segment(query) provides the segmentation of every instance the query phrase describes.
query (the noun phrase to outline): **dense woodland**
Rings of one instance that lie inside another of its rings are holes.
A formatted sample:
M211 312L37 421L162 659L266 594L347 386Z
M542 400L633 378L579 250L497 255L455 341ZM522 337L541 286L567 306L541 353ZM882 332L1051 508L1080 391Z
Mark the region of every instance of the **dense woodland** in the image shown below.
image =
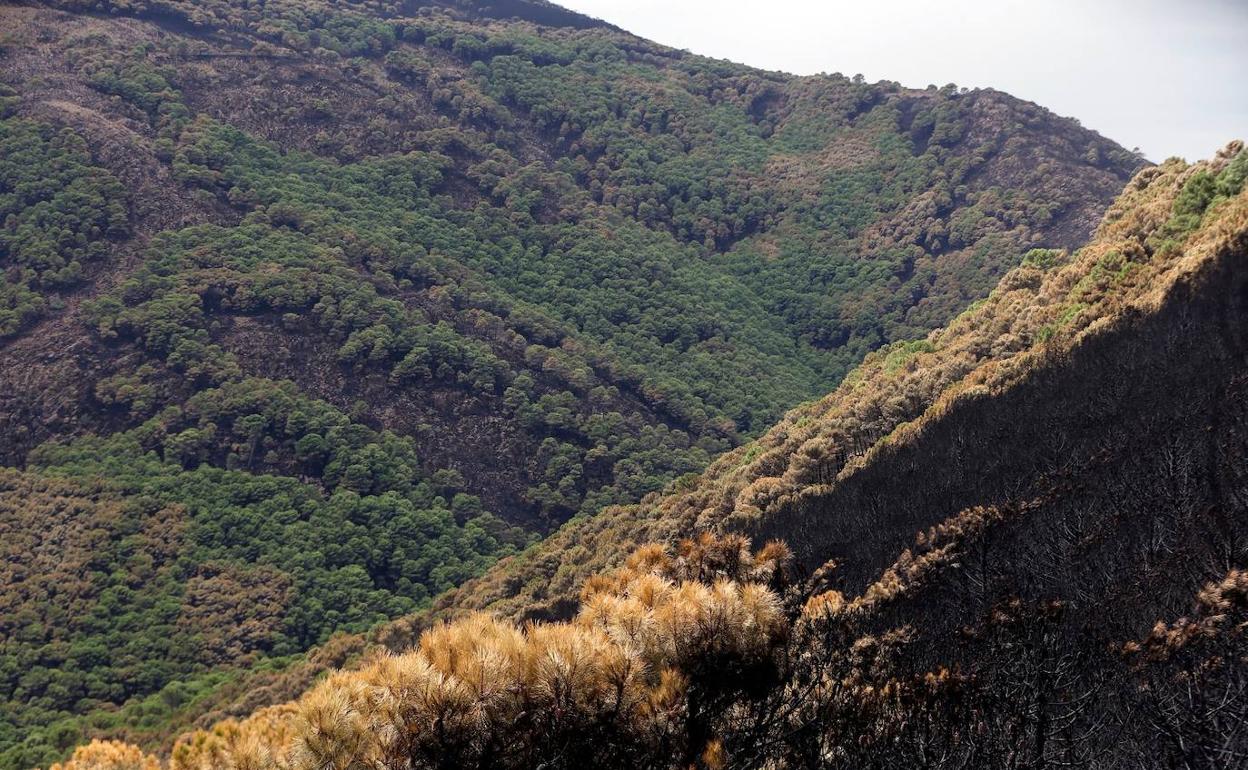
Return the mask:
M388 736L383 718L348 703L360 675L338 674L297 706L281 705L173 744L178 733L298 697L326 668L366 665L368 687L394 687L386 677L438 677L438 701L483 720L432 740L422 732L368 756L383 763L515 767L593 763L819 766L844 739L810 727L833 722L864 737L844 766L941 765L899 754L920 739L947 759L1036 767L1022 755L998 762L953 734L919 739L892 702L812 685L801 702L785 700L802 683L858 676L918 709L989 703L966 662L916 656L884 584L938 571L966 546L961 521L979 532L1063 494L1057 471L1025 477L987 463L981 490L966 470L942 486L903 485L928 502L840 491L850 476L876 472L960 398L994 399L1039 371L1060 371L1086 335L1142 315L1178 324L1160 310L1184 271L1224 258L1210 245L1239 233L1248 156L1231 147L1211 164L1144 169L1142 159L1068 120L998 92L874 83L837 74L798 78L676 52L544 3L133 2L62 0L0 7L0 464L0 723L0 768L48 766L95 736L130 740L81 748L71 767L149 766L159 757L191 766L350 766L337 726L310 742L308 709L347 708ZM1139 602L1113 643L1162 644L1136 627L1198 608L1216 632L1242 594L1235 543L1211 565L1197 559L1156 603ZM847 612L802 613L807 597L830 589L810 574L833 575ZM469 674L456 650L472 640L499 667ZM1227 522L1243 507L1238 477L1217 482ZM789 542L751 553L745 540L695 537L718 530ZM1242 395L1242 381L1209 363L1223 403ZM421 639L431 622L481 608L503 619L477 616ZM536 661L593 657L584 680ZM1027 630L1049 593L1034 591L1015 614ZM936 467L914 459L897 476L928 480ZM568 721L525 722L536 710L568 715ZM632 548L657 541L609 581ZM1233 446L1242 412L1220 424ZM1000 630L968 616L967 634ZM1104 404L1129 397L1111 380ZM445 723L426 711L391 716ZM830 528L825 512L853 510Z

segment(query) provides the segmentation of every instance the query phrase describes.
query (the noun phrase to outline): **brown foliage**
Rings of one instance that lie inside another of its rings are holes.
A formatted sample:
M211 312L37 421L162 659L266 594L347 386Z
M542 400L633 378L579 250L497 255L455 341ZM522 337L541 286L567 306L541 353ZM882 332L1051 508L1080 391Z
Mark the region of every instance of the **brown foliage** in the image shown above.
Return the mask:
M413 651L378 656L359 670L335 672L292 707L261 711L245 722L229 722L183 739L174 752L174 770L227 766L307 768L396 767L532 767L544 759L567 767L573 757L618 763L621 757L664 757L673 752L708 756L707 764L722 763L722 749L693 736L690 724L707 717L698 710L725 669L744 673L766 662L788 627L775 592L750 577L782 581L788 551L775 543L754 554L740 537L703 537L682 543L675 551L649 545L636 551L621 569L586 585L583 610L568 623L532 623L522 628L481 613L428 629Z
M20 632L29 635L33 628L41 629L46 642L72 635L75 621L85 615L100 588L88 565L116 539L127 516L138 516L141 552L129 561L133 581L146 580L176 554L184 524L182 511L173 508L139 511L100 484L81 484L0 468L0 641ZM46 622L50 617L64 618L69 622Z
M1222 637L1242 637L1248 628L1248 571L1232 568L1221 581L1207 583L1197 595L1193 615L1168 624L1160 620L1141 642L1128 642L1124 647L1124 652L1153 661L1167 660L1192 645Z
M92 740L89 744L78 747L67 762L52 765L50 770L161 770L161 764L157 758L143 752L138 747L117 741Z
M188 581L178 624L200 634L202 641L201 659L206 663L237 662L250 654L265 647L284 616L292 587L289 577L279 570L262 566L247 569L225 564L206 564Z

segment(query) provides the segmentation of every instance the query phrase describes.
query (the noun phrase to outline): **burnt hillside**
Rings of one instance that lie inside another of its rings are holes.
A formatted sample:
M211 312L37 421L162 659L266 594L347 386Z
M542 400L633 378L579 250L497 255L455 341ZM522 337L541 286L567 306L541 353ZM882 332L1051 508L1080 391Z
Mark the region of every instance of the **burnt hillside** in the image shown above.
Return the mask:
M462 766L779 767L1236 767L1244 763L1248 602L1243 530L1248 509L1248 342L1244 335L1248 298L1248 155L1237 141L1208 163L1170 162L1138 174L1107 214L1092 242L1076 252L1034 251L985 300L927 338L874 353L829 396L794 410L756 441L724 456L681 490L579 521L439 601L435 625L428 614L388 626L373 638L385 645L312 686L315 664L286 671L284 686L310 688L293 702L258 710L182 737L171 753L174 768L263 760L279 767L313 767L361 754L387 766L436 767L449 756ZM138 748L99 743L81 751L69 768L116 751L144 757ZM282 692L280 678L253 679L252 708ZM739 533L788 540L751 548ZM337 655L362 649L363 641L339 641ZM520 627L505 617L549 620Z
M318 666L341 663L364 645L360 633L433 608L438 597L521 552L543 564L487 579L473 603L508 597L538 617L569 615L577 582L634 538L561 548L571 533L610 529L623 507L671 490L705 489L697 475L746 456L724 453L760 438L793 406L828 393L872 350L894 351L950 322L1038 249L1076 249L1143 160L1072 121L1000 92L764 72L669 49L544 2L54 2L0 4L0 462L15 473L5 491L8 530L25 532L41 515L58 522L36 546L18 549L8 599L23 620L5 631L0 669L0 766L47 764L90 735L125 735L155 745L197 719L294 694ZM111 544L60 594L42 556L60 532L75 542Z

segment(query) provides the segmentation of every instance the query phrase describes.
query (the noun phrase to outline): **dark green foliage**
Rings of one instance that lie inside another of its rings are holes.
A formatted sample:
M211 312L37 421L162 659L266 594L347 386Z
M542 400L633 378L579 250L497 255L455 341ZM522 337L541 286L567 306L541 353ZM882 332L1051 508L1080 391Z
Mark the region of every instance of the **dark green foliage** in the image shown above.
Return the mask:
M539 509L560 518L583 508L628 500L659 488L673 476L699 468L709 455L679 431L645 426L614 411L615 421L593 413L595 405L564 391L536 393L533 376L516 378L514 366L495 353L490 344L459 332L449 321L430 322L426 313L380 294L375 283L362 282L345 261L342 248L324 246L298 231L256 223L233 228L198 227L163 236L153 246L148 263L113 296L94 302L87 317L105 338L120 334L137 339L171 369L206 385L238 377L235 359L210 339L213 314L293 313L291 323L314 322L323 334L340 342L338 361L358 367L384 367L395 385L450 384L484 396L506 391L505 403L524 424L539 435L555 433L564 450L594 465L593 486L610 486L585 502L590 475L559 481L566 494L553 496L534 488L531 500ZM530 358L538 373L579 391L595 379L590 366L562 350L512 344L501 351ZM139 407L156 403L141 381L124 378L108 381L100 398ZM608 408L620 395L605 389L600 400ZM533 336L532 321L521 314L516 320ZM334 240L351 243L352 236Z
M510 192L489 191L505 198L504 206L459 210L436 192L450 159L417 153L341 166L296 153L281 155L229 128L203 122L185 134L173 166L184 179L225 193L231 202L255 211L248 221L268 221L305 232L323 242L341 243L351 265L418 285L446 285L460 303L509 312L520 303L536 305L564 322L559 339L573 330L604 345L601 364L617 370L639 365L650 374L642 388L656 405L696 428L725 415L746 431L772 417L794 394L807 392L821 379L819 355L794 344L788 331L761 306L748 286L724 274L705 258L667 237L590 207L576 221L545 225L517 201L535 187L548 206L561 204L559 191L570 189L558 172L535 172L512 179ZM399 332L392 324L387 335L377 330L349 349L384 358ZM749 376L765 378L763 388L743 382ZM463 275L460 265L474 268L480 277ZM404 344L394 352L400 359L408 354ZM513 325L522 336L527 330L523 321ZM417 360L403 370L423 371Z
M1248 176L1248 154L1241 151L1232 158L1221 171L1216 174L1204 169L1198 170L1187 178L1174 201L1170 219L1155 232L1149 235L1147 242L1151 248L1162 252L1176 250L1184 238L1199 228L1208 209L1236 195L1243 189Z
M83 478L102 477L122 493L184 506L190 519L188 557L196 561L231 560L272 566L294 578L295 599L272 649L280 654L302 650L341 628L361 629L411 607L473 575L503 552L528 542L528 535L500 522L461 491L427 477L420 468L411 440L386 431L377 433L324 403L304 398L293 384L245 379L199 393L180 407L171 407L134 430L108 437L83 439L66 446L46 445L31 459L47 474ZM475 511L472 517L458 523L448 501L460 494L460 512ZM293 475L320 483L299 483Z
M112 174L92 163L82 138L68 129L57 131L46 125L12 117L0 119L0 270L0 337L11 335L46 312L49 294L73 285L82 279L86 264L102 259L109 251L109 239L123 236L129 230L124 188Z
M1033 249L1025 254L1021 264L1038 268L1044 270L1054 267L1063 263L1066 255L1062 250L1050 249Z
M88 486L103 478L107 494L119 496L118 518L103 518L84 574L71 576L87 585L75 593L90 600L34 622L13 619L25 627L9 637L0 656L0 701L17 722L0 722L0 746L13 747L23 730L44 724L15 755L40 763L82 738L79 721L69 716L161 693L162 700L190 698L166 689L191 677L191 688L210 671L300 652L342 630L362 631L379 622L422 607L431 597L478 573L496 559L530 543L531 536L484 511L478 499L455 486L452 474L425 475L410 439L360 425L327 404L303 397L292 383L246 380L203 391L129 432L44 447L31 458L40 473ZM194 608L213 600L235 613L205 618ZM240 584L248 593L236 608L228 592ZM56 723L67 730L67 743L59 741ZM242 639L251 623L264 626ZM60 607L54 598L39 606Z

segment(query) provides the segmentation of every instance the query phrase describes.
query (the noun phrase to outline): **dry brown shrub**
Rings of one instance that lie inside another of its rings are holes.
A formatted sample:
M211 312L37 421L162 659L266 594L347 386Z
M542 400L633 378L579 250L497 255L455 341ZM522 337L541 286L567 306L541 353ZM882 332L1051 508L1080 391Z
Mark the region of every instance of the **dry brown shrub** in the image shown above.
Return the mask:
M71 757L66 762L53 764L49 770L161 770L161 765L157 758L144 752L136 746L119 741L94 739L88 744L76 748Z
M707 661L745 665L764 661L788 630L777 593L751 576L780 582L790 559L788 549L774 542L755 554L743 538L705 536L681 542L676 549L649 546L638 549L618 571L587 581L581 613L567 623L531 623L523 628L480 612L429 628L412 651L378 656L360 670L335 672L292 706L261 712L242 722L227 722L184 738L174 752L173 770L268 767L316 770L437 764L452 760L471 765L493 757L509 766L550 749L546 744L599 734L646 745L681 729L683 704L693 677L715 676Z

